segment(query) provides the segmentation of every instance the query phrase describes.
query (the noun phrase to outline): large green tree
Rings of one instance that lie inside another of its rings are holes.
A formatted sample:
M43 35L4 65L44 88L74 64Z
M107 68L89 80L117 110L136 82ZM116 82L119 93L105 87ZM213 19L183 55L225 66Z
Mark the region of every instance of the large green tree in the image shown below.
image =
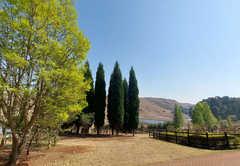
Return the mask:
M129 128L129 107L128 109L129 105L128 90L128 84L126 79L125 77L123 81L124 95L124 119L123 128L125 129L126 135L127 133L127 132Z
M129 103L129 127L132 131L133 129L133 137L134 135L135 130L138 126L139 122L139 102L140 104L139 97L138 98L139 91L137 81L133 67L131 67L129 79L129 87L128 91Z
M193 111L192 116L192 123L195 125L196 124L202 127L205 125L205 122L203 118L202 113L203 107L201 103L200 102L196 104Z
M124 92L122 80L122 75L120 69L118 61L117 63L116 61L115 66L113 72L111 88L112 94L111 92L111 96L112 100L111 99L112 105L112 121L117 131L116 132L118 136L118 132L123 123L124 113Z
M2 112L12 132L12 150L7 165L13 165L17 161L33 132L32 130L40 114L54 115L52 116L42 116L42 120L46 121L46 124L53 126L60 125L71 117L81 112L83 108L87 106L86 97L86 91L90 90L89 82L84 80L84 74L82 65L82 61L86 58L86 54L90 48L88 40L78 26L76 21L77 17L73 0L50 0L46 1L34 0L33 1L1 0L0 7L0 66L0 93L2 104Z
M179 105L175 104L175 108L174 113L173 123L175 128L179 128L184 125L184 119L181 108L177 106Z
M115 127L113 121L112 115L113 111L112 104L112 92L113 76L113 72L110 77L109 87L108 92L108 99L107 110L107 114L109 125L112 129L112 135L114 135L114 131Z
M218 122L218 121L214 116L212 113L210 108L208 104L206 103L208 102L204 102L203 104L199 102L200 103L197 103L194 109L192 116L192 120L193 124L196 124L200 126L204 127L208 130L210 130L215 127L216 127L216 126Z
M208 104L206 103L208 102L204 102L202 106L203 106L202 115L205 122L205 127L209 130L210 130L215 126L217 125L218 121L214 116L212 113L210 108Z
M97 129L97 134L99 134L100 129L104 124L105 115L106 99L106 93L105 86L106 88L105 77L103 66L103 64L100 62L98 67L96 75L95 88L94 106L94 110L95 114L94 119L94 124Z

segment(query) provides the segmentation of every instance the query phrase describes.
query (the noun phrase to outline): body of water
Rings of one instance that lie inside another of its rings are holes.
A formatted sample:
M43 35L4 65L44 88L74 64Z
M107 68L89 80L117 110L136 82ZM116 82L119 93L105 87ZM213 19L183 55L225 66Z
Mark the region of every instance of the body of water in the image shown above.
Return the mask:
M139 118L139 122L145 122L151 124L165 123L163 122L165 121L153 120L149 119L145 119Z

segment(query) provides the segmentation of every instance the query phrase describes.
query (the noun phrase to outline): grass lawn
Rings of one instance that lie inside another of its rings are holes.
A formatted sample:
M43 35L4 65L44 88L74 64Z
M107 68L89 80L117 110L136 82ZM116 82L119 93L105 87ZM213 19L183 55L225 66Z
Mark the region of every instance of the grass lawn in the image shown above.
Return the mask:
M56 146L50 150L40 151L36 151L30 152L29 156L22 156L20 161L24 164L37 165L76 165L74 166L84 165L82 166L88 165L97 166L102 165L106 166L111 165L117 166L128 165L146 165L154 163L162 162L179 159L186 158L208 154L217 153L221 151L216 151L193 148L163 141L151 138L148 137L148 134L136 134L134 138L130 133L128 136L122 135L118 137L109 135L105 137L94 138L90 137L82 138L79 136L60 136L60 139ZM3 161L0 161L0 164L3 164ZM4 152L6 153L7 149L6 148ZM1 149L0 151L0 157L1 155Z

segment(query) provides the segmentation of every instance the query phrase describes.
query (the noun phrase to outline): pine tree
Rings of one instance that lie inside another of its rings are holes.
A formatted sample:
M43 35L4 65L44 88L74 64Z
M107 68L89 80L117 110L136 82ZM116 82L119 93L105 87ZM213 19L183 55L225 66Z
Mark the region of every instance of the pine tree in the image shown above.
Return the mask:
M129 112L128 108L129 106L128 91L128 84L126 79L125 77L123 81L124 95L124 120L123 127L125 130L127 136L127 131L129 128Z
M174 116L173 123L175 128L179 128L184 125L184 119L180 106L179 108L177 104L175 104Z
M100 127L101 128L104 124L105 113L106 99L106 94L105 85L106 87L105 80L104 71L102 63L100 62L98 67L96 75L95 88L95 97L94 108L95 113L94 120L94 124L97 128L97 134L99 134Z
M110 79L109 87L108 92L108 98L107 113L109 114L107 114L109 125L112 129L112 136L114 133L114 128L115 130L114 124L112 118L112 111L113 113L112 108L112 90L113 78L113 74L112 72Z
M112 120L114 125L117 130L117 135L120 128L123 123L124 109L124 91L122 81L122 76L118 62L116 62L115 65L113 73L113 78L111 86L112 92L112 101Z
M131 66L129 81L128 98L129 96L129 127L132 131L133 129L133 135L134 137L134 132L137 127L138 127L139 121L139 98L138 96L139 92L136 78L134 69Z

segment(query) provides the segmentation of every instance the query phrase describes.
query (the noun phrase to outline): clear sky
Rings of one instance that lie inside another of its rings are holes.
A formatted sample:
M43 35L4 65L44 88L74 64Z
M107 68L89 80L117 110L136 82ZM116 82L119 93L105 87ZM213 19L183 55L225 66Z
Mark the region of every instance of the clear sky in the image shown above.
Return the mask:
M223 0L203 0L199 1L187 0L82 0L78 0L75 5L78 15L78 24L81 30L84 30L87 38L91 41L91 47L88 57L94 80L99 62L103 62L105 73L106 91L108 91L109 79L114 67L115 61L119 62L123 77L129 78L129 72L132 65L134 68L138 82L139 90L139 97L152 97L173 99L182 102L195 104L203 99L210 97L221 96L240 97L240 91L240 0L234 0L229 1Z

